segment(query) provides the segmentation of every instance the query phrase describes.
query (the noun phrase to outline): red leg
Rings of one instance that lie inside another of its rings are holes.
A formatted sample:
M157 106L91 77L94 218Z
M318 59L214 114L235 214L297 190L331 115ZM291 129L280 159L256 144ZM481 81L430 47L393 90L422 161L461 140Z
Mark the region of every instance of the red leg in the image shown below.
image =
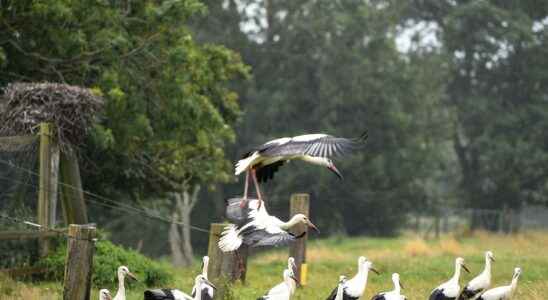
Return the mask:
M243 208L246 206L248 200L248 196L249 178L249 170L247 170L246 173L245 183L244 192L243 200L240 203L240 207Z
M259 200L258 209L261 206L263 201L259 186L258 181L256 175L256 171L257 170L253 169L250 171L252 172L252 176L255 186L257 194Z

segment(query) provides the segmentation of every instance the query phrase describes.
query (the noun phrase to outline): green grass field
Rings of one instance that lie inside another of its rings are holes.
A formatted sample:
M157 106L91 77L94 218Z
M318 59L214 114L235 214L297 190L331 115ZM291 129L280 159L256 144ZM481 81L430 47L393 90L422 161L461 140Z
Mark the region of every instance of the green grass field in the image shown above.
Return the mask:
M520 265L523 269L515 299L526 300L544 300L548 290L548 233L529 232L511 236L493 235L478 232L472 236L457 239L448 236L439 240L425 241L412 236L406 236L398 238L350 238L336 237L323 240L310 240L308 248L308 282L304 288L298 289L293 299L324 299L336 284L340 273L351 277L355 274L357 266L357 257L363 255L374 262L376 268L383 272L380 276L370 273L366 293L362 299L369 299L377 292L392 289L390 277L392 272L398 272L405 287L404 294L410 299L427 299L430 291L452 275L455 256L463 256L472 273L461 278L461 284L469 280L483 269L484 260L483 255L484 250L493 250L497 261L493 264L493 277L494 285L505 285L511 279L513 268ZM281 281L281 274L287 263L287 249L265 252L253 257L249 262L247 280L245 284L235 283L232 289L233 299L255 299L271 287ZM17 282L10 282L5 279L0 282L0 299L39 299L44 300L61 298L62 288L59 284L53 283L34 285ZM199 271L199 264L191 268L174 271L178 275L174 286L189 291L194 277ZM128 299L142 299L142 291L130 285ZM92 299L98 299L97 289L93 289Z

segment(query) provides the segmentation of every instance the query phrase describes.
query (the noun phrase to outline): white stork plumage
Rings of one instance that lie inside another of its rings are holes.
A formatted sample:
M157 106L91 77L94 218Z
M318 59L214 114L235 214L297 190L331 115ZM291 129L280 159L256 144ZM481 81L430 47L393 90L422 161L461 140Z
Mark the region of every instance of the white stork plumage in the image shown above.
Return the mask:
M394 286L394 290L388 292L384 292L374 295L371 300L406 300L406 297L403 295L401 295L401 289L403 289L403 285L400 281L400 277L398 273L393 273L392 275L392 279Z
M452 300L456 299L459 293L460 289L459 281L461 270L462 269L469 273L470 272L464 263L464 258L458 257L455 261L455 269L453 277L448 281L442 284L433 290L428 300Z
M132 279L137 281L137 278L129 271L128 267L124 266L120 266L117 270L118 285L118 289L116 294L113 300L126 300L125 285L125 277L127 276Z
M518 267L514 269L513 277L510 285L498 287L488 290L479 297L478 300L508 300L512 298L517 286L518 279L521 273L521 268Z
M251 172L252 177L259 200L263 200L261 194L259 187L259 182L265 182L273 178L274 174L284 163L295 159L299 159L320 166L326 167L333 172L342 180L342 175L335 166L331 158L337 156L341 156L347 154L356 148L368 138L366 132L358 138L352 139L340 138L325 134L310 134L276 139L254 148L244 154L241 159L236 163L235 170L235 175L238 175L246 171L246 176L244 192L244 198L242 202L243 207L247 198L249 177L249 172Z
M256 300L289 300L294 292L294 288L293 290L291 281L298 282L296 278L292 275L290 269L285 269L283 273L283 282L277 285L272 288L263 296Z
M108 289L101 289L99 292L99 300L112 300L112 298L110 293Z
M210 296L208 292L209 286L216 291L216 287L206 278L201 274L195 277L195 283L193 287L193 291L195 291L195 295L191 296L177 289L158 289L146 290L144 293L144 300L213 300L213 295Z
M346 276L342 275L339 278L339 282L334 300L345 300L343 299L344 295L344 285L346 282Z
M344 282L342 289L343 289L343 300L356 300L360 298L363 294L365 290L367 282L368 275L369 269L379 275L377 270L373 268L373 264L361 255L358 259L358 271L356 275L351 279ZM336 286L326 300L333 300L337 299L337 293L339 289L339 286Z
M208 279L208 273L209 257L207 256L203 256L202 261L202 276L206 279ZM209 285L205 284L201 287L206 290L207 295L212 299L214 295L214 288ZM196 294L197 288L196 284L193 288L191 294L193 298Z
M473 299L491 286L491 263L495 261L493 253L490 251L485 251L485 266L483 271L479 275L474 278L464 287L463 291L459 294L458 300L464 300Z
M238 220L238 224L229 224L224 230L218 244L219 248L224 252L230 252L239 249L242 244L252 247L269 246L277 246L286 245L304 236L306 232L296 236L286 231L297 224L304 224L319 232L317 228L304 214L298 214L292 217L288 222L284 222L274 216L269 215L264 205L260 205L260 200L254 200L249 202L247 207L248 215L246 221Z

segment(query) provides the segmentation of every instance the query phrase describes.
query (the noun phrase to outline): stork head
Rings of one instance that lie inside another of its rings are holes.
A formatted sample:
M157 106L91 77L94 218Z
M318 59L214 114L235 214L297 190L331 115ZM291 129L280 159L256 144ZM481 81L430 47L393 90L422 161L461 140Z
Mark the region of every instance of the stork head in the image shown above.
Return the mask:
M136 281L138 281L134 274L129 271L128 267L124 266L120 266L118 269L117 273L120 278L120 276L124 277L128 276L130 278Z
M341 284L345 282L346 282L346 276L342 275L339 277L339 284Z
M310 221L308 217L303 214L296 214L292 219L297 223L301 223L306 225L314 230L318 233L320 232L318 228Z
M487 260L492 260L490 261L495 262L494 254L490 251L486 251L485 256Z
M201 274L197 276L196 275L195 281L195 285L198 286L202 284L206 284L210 286L214 289L216 290L217 289L215 285L209 281L206 277Z
M375 274L380 275L380 272L373 267L373 263L371 261L367 260L364 264L366 270L369 270L374 272Z
M466 266L464 262L464 258L460 257L459 256L456 260L456 265L463 269L468 273L470 273L469 269Z
M520 274L521 274L522 270L520 267L516 267L514 270L513 279L515 279L519 278Z
M112 300L111 294L110 293L108 289L101 289L99 292L99 299L102 300Z
M203 267L201 268L207 270L208 265L209 261L209 257L207 256L203 256L202 263L201 267Z
M343 179L343 177L339 170L337 169L335 165L331 159L327 159L327 168L331 171L341 180Z

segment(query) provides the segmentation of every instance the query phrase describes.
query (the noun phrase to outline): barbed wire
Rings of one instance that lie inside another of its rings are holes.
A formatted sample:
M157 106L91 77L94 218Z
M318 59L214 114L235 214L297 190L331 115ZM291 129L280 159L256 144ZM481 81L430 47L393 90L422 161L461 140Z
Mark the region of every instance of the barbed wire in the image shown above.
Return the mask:
M106 197L77 187L60 181L58 181L59 184L89 196L85 198L85 200L95 204L121 211L138 214L151 219L155 219L167 223L189 228L196 231L209 234L209 230L192 225L188 225L172 219L152 214L144 210ZM40 177L40 174L31 170L18 166L6 160L0 159L0 163L12 167L16 168L34 176ZM38 185L4 176L0 176L2 179L33 187L39 189ZM90 197L105 201L106 203L89 198ZM46 189L50 189L47 186Z

